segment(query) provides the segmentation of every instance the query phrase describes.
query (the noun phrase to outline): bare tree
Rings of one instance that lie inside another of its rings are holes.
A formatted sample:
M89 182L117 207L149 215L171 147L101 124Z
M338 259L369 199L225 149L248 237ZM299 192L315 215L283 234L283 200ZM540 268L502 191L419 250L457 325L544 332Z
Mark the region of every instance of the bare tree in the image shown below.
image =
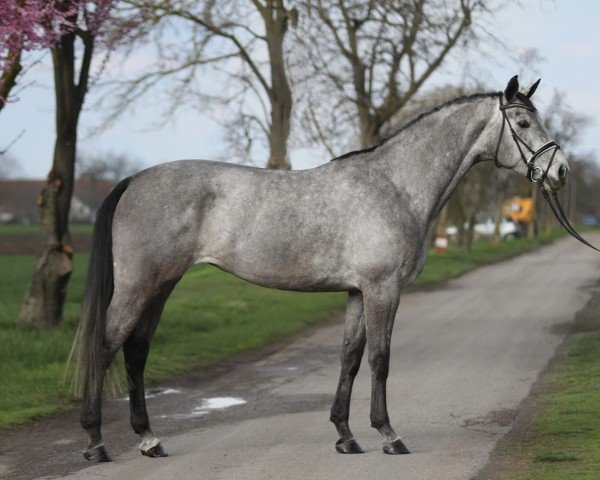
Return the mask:
M232 156L244 161L264 144L269 152L266 167L276 169L291 169L288 153L288 140L290 135L293 100L286 64L285 40L290 24L296 23L297 11L288 0L216 0L205 2L186 0L158 1L153 2L130 0L129 5L150 11L157 52L157 68L152 68L136 78L115 82L118 92L113 108L117 113L152 90L165 79L175 80L175 89L169 89L168 114L177 108L194 102L205 112L210 110L217 119L222 111L226 109L226 119L222 121L228 128L226 139L234 146ZM169 39L175 31L186 40L172 44Z
M480 216L487 218L494 218L499 227L500 218L498 216L502 202L513 192L518 188L515 184L516 178L512 176L505 170L496 171L493 163L487 162L475 166L466 175L448 201L450 216L457 227L459 244L467 251L471 250L475 235L475 225Z
M487 2L479 0L384 0L380 1L332 0L308 0L303 3L298 39L306 45L306 64L310 66L314 81L309 81L313 93L308 95L304 115L312 119L313 131L320 132L322 138L348 137L350 131L358 129L361 149L371 147L380 140L385 126L412 98L442 64L450 52L460 44L464 44L474 37L474 27L479 15L489 12Z
M600 195L596 193L599 186L599 168L592 153L578 151L582 134L592 121L591 117L573 110L568 104L564 93L555 90L553 97L544 113L544 119L545 125L551 135L561 147L569 164L571 170L567 184L566 190L568 214L572 221L576 220L578 212L598 214L599 210L597 206L600 199ZM548 228L552 219L549 215L546 228Z
M574 220L580 220L581 216L586 214L594 216L600 220L600 166L597 158L592 152L575 152L568 155L568 159L571 170L568 182L567 193L569 200L568 208L570 217Z

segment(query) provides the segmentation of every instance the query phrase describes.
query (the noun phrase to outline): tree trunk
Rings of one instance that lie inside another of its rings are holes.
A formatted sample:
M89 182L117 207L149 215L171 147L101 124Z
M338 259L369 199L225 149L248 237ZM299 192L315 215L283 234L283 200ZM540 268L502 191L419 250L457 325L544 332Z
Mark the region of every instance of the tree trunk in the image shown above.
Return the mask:
M54 177L51 173L47 180L47 184L38 200L41 208L41 217L43 233L45 240L32 277L19 317L19 322L39 328L50 328L59 324L61 320L66 293L66 287L72 271L72 249L68 240L68 232L60 238L58 233L59 201L63 188L59 177Z
M361 130L360 128L361 148L365 149L373 147L380 141L378 134L376 132L376 128L372 120L368 116L361 120Z
M531 239L536 237L537 233L537 206L538 186L536 183L532 183L531 186L530 193L532 201L532 218L527 227L527 238Z
M472 248L474 237L475 226L476 220L476 215L474 214L470 216L468 222L468 226L466 230L463 245L464 249L468 252L470 252Z
M463 204L460 198L462 191L463 185L460 185L449 200L448 205L452 205L453 209L453 213L454 219L456 223L457 233L457 243L464 248L465 244L466 233L465 228L465 224L467 221L467 215L464 208Z
M492 246L496 248L499 246L501 238L501 233L500 231L503 218L502 204L501 203L498 209L495 220L494 230L492 242Z
M0 112L5 105L8 98L9 94L12 89L16 84L17 77L21 71L22 67L20 62L21 56L20 52L13 56L15 57L12 60L12 65L10 69L2 74L0 78Z
M77 125L86 90L93 47L93 37L87 35L84 39L84 51L79 79L79 83L75 85L75 34L66 34L52 51L55 85L56 109L56 138L52 169L48 175L47 184L39 198L43 232L45 240L19 316L20 322L40 328L48 328L58 325L61 321L67 286L72 270L72 262L73 252L68 225L68 219L74 182L77 133Z
M291 165L287 153L287 142L289 137L290 131L291 103L291 97L289 103L276 100L271 102L272 106L271 119L271 125L269 137L270 156L267 165L267 169L291 170Z
M549 206L542 203L541 207L542 207L540 214L540 219L539 226L544 225L544 231L545 235L551 235L554 224L554 219L553 215L550 210Z
M369 106L371 102L365 90L365 74L364 67L357 59L356 63L353 67L354 74L353 78L357 99L357 111L359 120L361 149L373 148L380 140L379 135L380 125L377 124L377 120L371 113Z
M290 132L293 101L285 67L283 44L287 29L288 15L282 4L275 7L276 11L275 18L266 25L271 77L271 89L270 93L271 119L269 137L270 155L266 168L288 170L292 168L287 153L287 145Z

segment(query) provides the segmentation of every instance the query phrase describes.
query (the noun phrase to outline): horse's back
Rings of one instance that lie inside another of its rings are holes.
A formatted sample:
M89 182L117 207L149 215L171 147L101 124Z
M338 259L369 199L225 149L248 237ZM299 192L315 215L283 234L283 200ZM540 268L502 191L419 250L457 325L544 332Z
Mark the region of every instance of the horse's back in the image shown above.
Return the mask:
M390 209L389 201L399 201L381 185L376 189L348 164L328 164L317 169L302 171L275 171L210 161L178 161L153 167L136 175L118 206L114 228L116 257L128 258L137 257L140 264L154 263L157 269L172 270L174 275L194 263L211 263L253 282L278 288L299 290L346 289L355 287L361 274L368 268L380 269L380 262L394 262L400 233L395 211Z

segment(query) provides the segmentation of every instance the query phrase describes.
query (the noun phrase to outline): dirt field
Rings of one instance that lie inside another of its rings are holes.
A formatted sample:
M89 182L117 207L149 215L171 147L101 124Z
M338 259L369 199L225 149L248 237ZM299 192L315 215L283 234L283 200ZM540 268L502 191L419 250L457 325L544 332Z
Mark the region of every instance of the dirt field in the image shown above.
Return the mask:
M36 254L39 252L43 239L41 234L28 232L21 232L17 233L4 233L0 235L0 255L7 254ZM74 252L83 252L89 250L91 242L91 233L85 232L76 232L72 234Z

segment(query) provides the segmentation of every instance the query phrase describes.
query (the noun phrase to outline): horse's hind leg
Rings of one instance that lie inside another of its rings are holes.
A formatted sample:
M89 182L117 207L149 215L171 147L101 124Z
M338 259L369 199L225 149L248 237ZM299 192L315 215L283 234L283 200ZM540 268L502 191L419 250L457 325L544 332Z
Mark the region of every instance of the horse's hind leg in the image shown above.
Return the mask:
M81 414L81 424L87 433L89 441L87 449L84 453L85 458L94 462L101 462L110 461L102 440L101 428L102 420L102 387L106 370L112 361L117 351L133 331L142 315L151 303L153 296L148 291L141 287L139 282L132 281L126 288L115 285L115 291L107 311L106 329L102 343L101 352L100 367L97 374L85 380L83 407Z
M106 462L111 461L102 441L101 432L101 416L102 386L106 369L110 363L112 357L107 350L102 349L102 366L96 377L85 379L83 402L81 416L81 424L88 435L88 443L86 451L83 454L86 459L92 462Z
M358 292L349 292L345 318L345 330L341 356L341 371L338 386L332 407L330 419L335 425L340 437L336 445L336 450L340 453L364 453L354 438L348 424L351 394L354 380L359 369L366 341L362 294Z
M388 454L406 454L410 453L390 424L386 401L386 384L389 370L390 352L390 345L393 326L401 292L392 281L392 284L384 284L364 292L365 321L367 330L367 340L372 378L371 411L370 415L372 427L376 428L385 439L383 451Z
M116 352L133 330L145 307L147 300L141 293L132 291L130 295L116 291L107 310L107 325L100 351L100 367L96 375L86 378L84 388L84 393L81 423L88 435L88 446L84 454L85 459L95 462L111 461L102 442L101 429L102 415L101 411L102 395L102 388L106 371L113 359Z
M145 399L144 380L144 371L152 339L158 324L165 303L174 286L170 285L159 295L151 301L134 330L123 345L125 364L128 379L130 403L130 421L134 432L141 436L140 450L144 455L152 457L163 457L167 455L159 440L154 435L150 427Z

